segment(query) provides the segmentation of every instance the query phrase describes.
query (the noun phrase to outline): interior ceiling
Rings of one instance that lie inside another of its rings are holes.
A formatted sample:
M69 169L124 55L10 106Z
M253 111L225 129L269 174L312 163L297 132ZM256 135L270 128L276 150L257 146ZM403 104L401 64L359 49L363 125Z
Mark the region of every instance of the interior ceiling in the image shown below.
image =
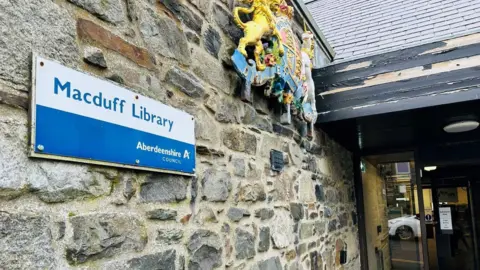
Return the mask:
M466 164L461 165L441 166L437 166L436 170L430 171L424 171L423 174L425 178L445 179L456 178L464 178L474 174L480 174L480 169L478 166L474 166Z
M370 163L375 166L379 164L390 163L402 162L409 161L414 161L414 152L410 151L405 151L407 152L391 153L387 154L375 155L366 156L365 159Z
M460 165L438 166L436 170L430 171L429 172L425 171L423 172L422 183L425 184L432 184L433 182L439 187L444 185L448 186L467 185L467 180L478 180L480 176L480 169L478 165L466 164L462 164Z
M480 147L480 128L473 131L462 133L450 134L443 131L443 127L447 124L460 120L480 119L480 101L471 101L418 109L345 120L321 124L320 127L325 131L334 139L351 151L358 149L365 155L383 154L408 151L418 147L429 146L443 146L473 144L478 143Z

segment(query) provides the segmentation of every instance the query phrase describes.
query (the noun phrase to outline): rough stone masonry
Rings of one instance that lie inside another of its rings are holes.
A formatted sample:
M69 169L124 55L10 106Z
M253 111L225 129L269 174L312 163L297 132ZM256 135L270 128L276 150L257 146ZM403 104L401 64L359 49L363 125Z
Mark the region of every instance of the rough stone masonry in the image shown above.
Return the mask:
M294 126L282 126L262 96L255 96L253 104L242 103L236 95L237 77L231 66L230 55L242 33L232 22L231 10L235 2L230 0L0 0L0 269L253 269L257 270L359 269L359 260L351 155L318 129L312 142L301 139ZM197 157L197 177L187 177L53 161L28 159L27 154L29 140L28 121L28 97L31 86L31 66L32 52L66 65L111 80L137 92L193 114L196 119ZM272 149L283 151L286 164L284 171L279 174L270 170L269 154ZM339 265L339 251L347 247L347 264Z

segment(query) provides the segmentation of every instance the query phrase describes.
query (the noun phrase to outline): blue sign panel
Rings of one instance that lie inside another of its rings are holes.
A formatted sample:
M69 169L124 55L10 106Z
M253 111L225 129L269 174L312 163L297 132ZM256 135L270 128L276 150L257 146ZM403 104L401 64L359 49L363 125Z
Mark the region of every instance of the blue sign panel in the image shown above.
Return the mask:
M32 114L32 142L30 156L74 161L157 171L162 171L190 175L195 172L195 147L194 118L186 113L130 91L113 83L70 69L51 61L37 57L34 61L34 72L31 110Z

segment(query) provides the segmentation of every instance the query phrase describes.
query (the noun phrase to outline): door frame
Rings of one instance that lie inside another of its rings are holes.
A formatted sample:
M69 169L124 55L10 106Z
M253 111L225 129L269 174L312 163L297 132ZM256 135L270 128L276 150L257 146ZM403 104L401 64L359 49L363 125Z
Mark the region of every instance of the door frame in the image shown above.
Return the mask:
M361 166L361 156L358 152L354 152L352 157L354 178L354 185L356 204L356 208L357 220L359 243L359 247L361 266L361 270L369 270L368 262L367 239L366 227L364 202L363 195L363 188Z
M480 179L477 180L473 178L471 178L468 182L468 200L470 208L470 220L471 224L470 225L472 229L474 253L475 266L475 270L480 268L479 253L478 239L477 236L479 232L477 231L477 227L475 215L475 206L474 202L472 182L476 184L480 185ZM480 197L480 194L476 195Z
M430 269L429 264L429 260L428 243L426 226L425 213L425 208L423 194L423 187L422 183L423 173L423 169L425 165L420 158L420 152L417 147L414 151L414 161L416 174L415 175L416 177L415 182L417 186L417 194L420 219L421 238L423 257L423 269L428 270Z

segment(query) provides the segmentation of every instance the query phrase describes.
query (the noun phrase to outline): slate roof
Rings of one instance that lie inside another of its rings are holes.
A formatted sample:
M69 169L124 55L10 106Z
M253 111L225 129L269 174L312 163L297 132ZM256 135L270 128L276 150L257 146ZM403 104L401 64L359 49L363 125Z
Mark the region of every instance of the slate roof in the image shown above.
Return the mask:
M360 58L385 52L451 38L471 33L480 32L480 0L303 0L315 21L326 37L327 41L331 44L336 53L335 62L341 62Z

